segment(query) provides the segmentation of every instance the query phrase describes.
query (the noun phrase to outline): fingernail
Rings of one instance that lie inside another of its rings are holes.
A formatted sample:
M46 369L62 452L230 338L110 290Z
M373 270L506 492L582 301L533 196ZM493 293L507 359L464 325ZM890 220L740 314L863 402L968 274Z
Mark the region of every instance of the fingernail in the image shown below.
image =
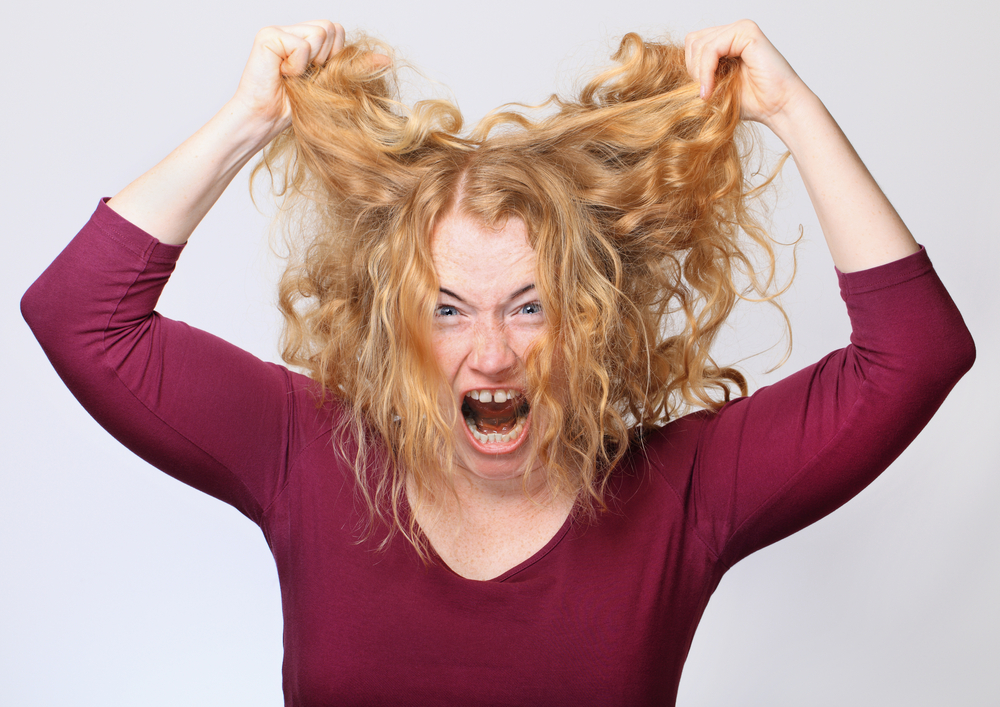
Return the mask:
M706 98L707 92L707 88L703 83L700 88L700 96L703 100Z

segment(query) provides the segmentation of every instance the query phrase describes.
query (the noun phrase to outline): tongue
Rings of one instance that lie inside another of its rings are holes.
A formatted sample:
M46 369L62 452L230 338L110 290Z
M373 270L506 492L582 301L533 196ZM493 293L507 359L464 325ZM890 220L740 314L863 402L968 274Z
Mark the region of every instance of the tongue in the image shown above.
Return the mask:
M485 433L507 433L516 426L517 418L517 411L513 401L502 403L493 402L484 403L466 397L465 405L470 410L480 432Z

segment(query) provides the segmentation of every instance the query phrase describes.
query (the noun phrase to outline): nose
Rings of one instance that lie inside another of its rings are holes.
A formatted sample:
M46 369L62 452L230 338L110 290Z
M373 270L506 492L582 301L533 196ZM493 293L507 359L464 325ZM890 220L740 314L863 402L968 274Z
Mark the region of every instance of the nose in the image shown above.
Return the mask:
M475 327L474 338L470 359L470 364L473 369L485 375L499 378L508 374L516 365L516 355L509 345L508 334L505 327L499 322L481 322Z

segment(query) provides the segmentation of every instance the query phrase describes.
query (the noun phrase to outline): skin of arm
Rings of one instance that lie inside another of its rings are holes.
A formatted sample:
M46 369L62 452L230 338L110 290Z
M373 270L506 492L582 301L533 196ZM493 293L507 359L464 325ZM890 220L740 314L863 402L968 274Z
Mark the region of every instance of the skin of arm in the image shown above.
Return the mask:
M836 266L844 273L871 268L902 258L920 250L918 245L825 106L797 75L753 22L743 20L727 26L711 28L687 35L685 43L688 71L701 85L702 98L709 99L714 87L715 70L721 57L739 57L743 63L741 69L743 118L767 125L790 150L811 199Z
M290 108L284 92L282 77L300 75L312 64L322 64L343 47L345 30L340 26L325 20L304 23L288 27L268 27L258 33L235 95L208 123L152 169L134 181L107 203L112 209L162 242L175 245L184 243L243 166L290 123Z

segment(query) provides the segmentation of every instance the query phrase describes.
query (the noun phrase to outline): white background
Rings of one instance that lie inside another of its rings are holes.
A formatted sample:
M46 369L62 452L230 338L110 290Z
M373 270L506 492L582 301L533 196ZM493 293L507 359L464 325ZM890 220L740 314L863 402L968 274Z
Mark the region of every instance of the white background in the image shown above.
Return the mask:
M925 245L977 339L979 361L910 450L861 496L817 525L744 561L724 579L703 620L681 683L680 705L855 706L1000 705L1000 482L998 478L997 287L998 111L995 39L1000 12L994 2L758 2L666 3L641 0L569 3L511 0L493 6L445 1L335 4L290 0L283 2L183 0L159 4L99 0L87 3L23 3L4 11L2 194L6 226L0 283L3 387L0 410L0 699L2 705L280 705L281 619L276 572L260 531L235 510L184 487L132 457L91 421L60 383L16 311L19 296L90 215L100 196L113 194L195 130L231 95L257 28L324 16L383 36L426 74L452 89L469 120L508 100L535 102L606 60L615 37L634 29L655 37L752 16L831 109L920 242ZM160 305L161 312L214 332L265 358L276 358L275 266L265 242L266 217L253 210L242 175L200 227ZM787 241L804 225L798 279L785 300L796 336L789 372L846 343L847 327L828 254L792 164L784 172L774 235ZM776 340L775 316L758 307L735 319L740 346L729 340L720 359L740 358ZM742 364L759 386L775 353Z

